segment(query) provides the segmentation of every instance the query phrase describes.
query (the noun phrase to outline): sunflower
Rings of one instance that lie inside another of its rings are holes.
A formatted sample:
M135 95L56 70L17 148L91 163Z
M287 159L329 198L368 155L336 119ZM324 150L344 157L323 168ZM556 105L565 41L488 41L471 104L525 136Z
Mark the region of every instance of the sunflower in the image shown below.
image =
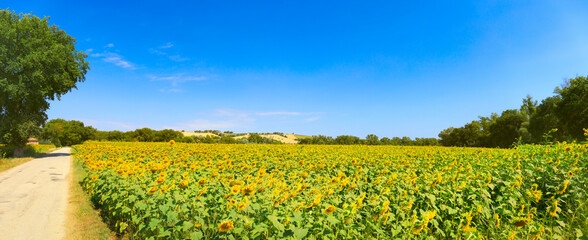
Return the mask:
M336 209L336 207L332 205L329 206L322 211L326 214L330 214L333 213Z
M550 215L554 217L558 216L557 215L558 205L558 201L557 198L554 202L554 207L552 212L550 212Z
M240 185L234 185L231 189L231 193L233 194L237 194L239 193L241 189L240 190Z
M165 178L164 177L160 177L159 178L158 177L156 181L158 184L162 184L160 183L164 182Z
M237 208L239 209L237 210L243 210L247 205L247 203L245 202L241 202L239 203Z
M569 180L565 180L564 182L564 186L562 190L556 192L559 194L563 194L567 188L568 184L569 184Z
M180 188L184 188L187 187L188 183L189 185L189 181L190 180L186 179L184 180L181 182L180 182L179 186Z
M149 194L153 194L154 193L158 190L158 186L154 186L150 188L148 192Z
M203 178L198 181L198 185L202 186L203 185L205 184L206 180L207 179Z
M223 221L218 227L220 232L230 231L230 230L234 229L234 223L231 221Z
M249 185L248 185L242 188L241 191L244 195L248 195L255 191L255 185L251 184Z
M513 222L512 224L517 227L520 228L521 228L526 225L528 224L528 219L522 218L516 218Z

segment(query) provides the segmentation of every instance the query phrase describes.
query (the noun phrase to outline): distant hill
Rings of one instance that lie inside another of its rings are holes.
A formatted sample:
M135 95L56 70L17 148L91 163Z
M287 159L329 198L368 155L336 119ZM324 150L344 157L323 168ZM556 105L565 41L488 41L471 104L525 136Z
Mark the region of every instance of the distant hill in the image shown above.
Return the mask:
M304 138L309 137L307 136L291 134L286 134L282 135L276 134L259 134L260 136L278 141L279 141L286 144L296 144L300 141L298 140ZM214 133L208 132L191 132L186 131L182 132L185 136L194 137L192 136L201 137L205 137L209 136L216 137L220 137L220 135ZM231 136L236 139L246 138L250 136L250 133L242 133L238 134L225 134Z
M184 136L194 137L193 136L201 137L212 136L221 137L218 135L213 133L207 132L202 133L190 132L181 132L185 135Z
M290 144L297 144L299 141L297 137L293 134L284 134L286 137L276 134L259 134L260 136L271 139L279 141L283 143ZM247 134L234 137L236 139L246 138L249 137L250 134L248 132Z

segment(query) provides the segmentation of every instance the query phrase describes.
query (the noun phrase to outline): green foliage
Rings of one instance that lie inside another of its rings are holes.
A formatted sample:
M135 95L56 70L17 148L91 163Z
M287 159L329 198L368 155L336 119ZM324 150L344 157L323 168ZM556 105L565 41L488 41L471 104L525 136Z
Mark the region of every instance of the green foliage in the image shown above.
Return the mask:
M554 97L549 97L543 100L539 106L537 107L536 112L530 120L529 129L530 134L534 137L532 142L539 142L543 140L542 137L544 134L548 132L555 127L560 126L558 118L555 112L555 110L561 99L559 96L552 96ZM562 136L561 131L559 133L555 132L553 137L558 140L562 140Z
M413 140L409 137L401 137L403 138L395 137L391 138L384 137L380 139L374 134L366 135L366 139L360 139L359 137L348 135L340 135L334 139L329 136L320 135L301 138L299 144L327 145L384 145L407 146L434 146L439 145L439 140L435 138L416 138Z
M254 133L252 133L252 135L251 133L247 139L250 143L262 143L263 141L263 137L258 134Z
M155 141L158 142L168 142L171 140L177 139L181 139L183 136L184 135L180 132L170 129L163 129L165 130L157 131L155 134Z
M574 140L582 141L584 138L582 129L588 127L588 78L581 76L568 81L563 88L556 88L556 92L561 96L561 100L555 110L562 130Z
M140 129L136 129L133 134L133 139L140 142L154 142L156 139L156 131L149 128L142 128Z
M374 134L370 134L366 136L366 144L369 145L379 145L381 142L379 140L378 136L377 136Z
M584 77L577 77L566 82L562 88L555 88L556 96L549 97L543 100L540 105L529 96L523 99L523 103L519 110L512 109L504 111L500 116L494 113L489 117L480 117L480 121L474 121L462 127L456 128L450 127L439 133L440 141L443 146L494 147L511 147L515 143L550 143L554 141L584 141L582 129L588 127L588 80ZM559 129L553 132L552 129Z
M45 112L49 107L49 100L59 99L64 94L75 88L77 83L84 81L89 65L85 60L88 55L75 49L75 39L67 34L55 25L49 25L47 17L42 19L30 14L17 14L8 10L0 10L0 138L9 145L18 148L24 147L33 130L43 124L47 118Z
M23 157L38 157L46 153L50 150L55 149L56 146L48 144L49 145L42 144L38 144L40 145L25 145L23 153L24 153ZM5 159L9 156L13 156L14 149L8 146L4 145L0 145L0 160Z
M360 144L360 142L361 142L359 137L348 135L340 135L335 138L335 143L341 145L351 145Z
M96 129L90 126L85 126L83 122L77 121L75 120L67 121L63 119L52 119L43 126L42 130L43 134L43 138L50 140L54 145L59 146L70 146L83 143L85 140L95 139L97 131Z

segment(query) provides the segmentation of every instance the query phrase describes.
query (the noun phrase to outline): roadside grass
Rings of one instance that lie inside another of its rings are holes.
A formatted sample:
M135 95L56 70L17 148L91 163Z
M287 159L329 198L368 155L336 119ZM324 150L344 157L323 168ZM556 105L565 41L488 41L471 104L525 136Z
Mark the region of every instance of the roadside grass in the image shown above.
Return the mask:
M92 203L80 184L86 175L86 173L82 167L82 162L72 157L72 162L69 177L70 187L69 192L68 207L66 213L66 235L65 240L107 239L113 240L124 239L117 236L115 232L111 231L107 225L103 222L99 211L95 209Z
M54 145L42 145L28 146L25 150L25 157L21 158L6 158L4 157L12 155L11 150L7 149L2 145L0 145L0 172L2 172L20 165L42 156L57 149Z
M0 159L0 172L2 172L12 168L30 161L34 159L35 158L30 157L27 157L23 158L16 158Z

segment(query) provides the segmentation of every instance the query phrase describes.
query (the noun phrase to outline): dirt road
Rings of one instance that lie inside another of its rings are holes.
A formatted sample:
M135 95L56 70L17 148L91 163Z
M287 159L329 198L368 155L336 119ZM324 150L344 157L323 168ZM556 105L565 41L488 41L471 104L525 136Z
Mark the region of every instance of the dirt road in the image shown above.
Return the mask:
M70 166L70 148L62 148L51 153L16 167L0 174L0 239L5 240L17 239L21 240L36 239L63 239L65 231L64 226L66 208L68 196L68 177Z

